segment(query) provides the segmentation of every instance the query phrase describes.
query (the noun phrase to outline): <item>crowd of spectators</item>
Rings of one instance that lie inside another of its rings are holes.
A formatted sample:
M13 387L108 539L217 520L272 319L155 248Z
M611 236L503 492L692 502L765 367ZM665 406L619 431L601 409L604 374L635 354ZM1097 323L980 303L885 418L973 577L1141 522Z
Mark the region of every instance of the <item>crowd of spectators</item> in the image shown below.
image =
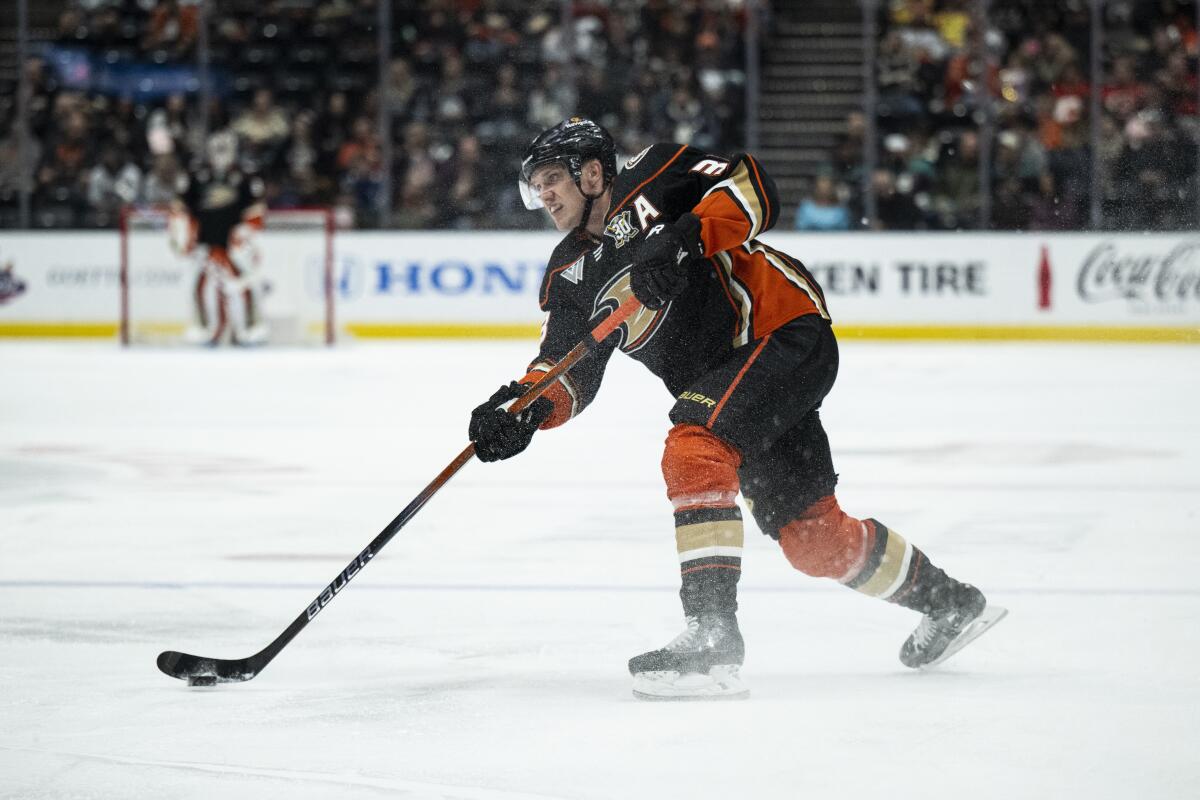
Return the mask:
M179 177L215 150L236 148L238 167L264 179L268 203L275 207L331 205L344 226L454 229L528 227L546 224L522 207L514 185L521 151L537 132L575 112L594 116L618 136L621 153L633 154L657 139L682 140L719 150L731 148L743 138L743 8L724 0L606 0L573 3L565 19L561 0L408 0L391 3L391 52L386 55L381 86L377 0L226 0L208 5L214 15L203 32L197 6L188 0L71 0L46 51L26 64L33 172L33 225L40 227L114 226L122 205L159 203L171 197ZM13 102L0 105L0 213L12 220L19 182ZM211 66L211 104L202 109L196 68L199 44L205 37ZM389 120L393 171L385 175L386 152L380 137L380 117ZM391 185L390 216L383 219L384 191Z
M878 198L878 229L952 229L980 227L983 179L980 163L990 142L990 226L1002 230L1069 230L1089 227L1092 198L1091 93L1091 4L1085 0L991 0L985 17L974 0L892 0L883 4L878 55L878 160L870 180ZM1099 162L1103 227L1114 229L1184 229L1196 227L1197 153L1199 138L1195 4L1181 0L1106 0L1104 8ZM814 228L843 218L831 211L843 208L849 221L863 219L863 142L867 119L853 113L841 142L831 155L829 174L836 188L818 187L800 209L818 207L825 212L818 217L797 218L797 226Z
M575 112L594 116L614 132L625 155L663 138L728 152L744 146L744 4L730 0L573 0L564 19L562 0L411 0L392 2L391 43L380 81L376 0L221 0L203 32L195 0L70 0L45 51L25 64L34 224L39 227L114 226L122 205L165 203L183 175L214 151L236 151L238 167L263 178L273 207L333 206L343 226L452 229L529 227L546 224L520 207L513 179L522 148L540 130ZM976 0L883 0L878 48L878 151L874 174L864 176L863 143L869 127L863 113L851 114L824 174L797 210L797 228L842 229L862 226L864 178L870 178L882 229L979 228L985 204L992 228L1065 230L1089 227L1092 198L1091 93L1091 3L1087 0L989 0L985 16ZM1185 229L1196 225L1199 124L1195 0L1105 0L1099 181L1105 228ZM20 182L13 96L0 97L0 222L12 226ZM211 65L211 104L200 107L196 66L202 39ZM390 122L391 173L380 131L381 116ZM984 203L981 161L990 165L991 196Z

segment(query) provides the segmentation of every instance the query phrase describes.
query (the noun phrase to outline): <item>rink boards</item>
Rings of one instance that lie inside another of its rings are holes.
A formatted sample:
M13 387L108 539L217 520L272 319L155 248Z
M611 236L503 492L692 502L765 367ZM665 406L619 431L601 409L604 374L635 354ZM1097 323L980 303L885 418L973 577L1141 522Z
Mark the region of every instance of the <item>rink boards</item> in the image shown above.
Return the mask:
M1200 342L1200 234L1095 235L1091 234L820 234L772 233L762 240L801 259L823 287L840 334L860 338L1098 340ZM555 233L485 232L460 233L346 232L336 236L334 275L338 335L365 338L418 337L533 337L540 323L538 297L547 257L560 237ZM0 336L60 336L115 337L119 312L119 240L115 232L9 233L0 238ZM297 257L295 271L316 270L319 259ZM320 278L307 276L297 283L319 294ZM265 232L283 244L301 234Z

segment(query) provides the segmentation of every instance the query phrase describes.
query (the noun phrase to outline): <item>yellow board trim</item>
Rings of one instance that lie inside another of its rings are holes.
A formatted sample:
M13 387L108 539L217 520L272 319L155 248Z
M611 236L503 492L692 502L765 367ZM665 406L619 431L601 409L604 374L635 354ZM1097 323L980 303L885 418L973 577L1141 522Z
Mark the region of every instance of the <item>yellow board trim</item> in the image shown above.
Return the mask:
M1137 342L1149 343L1200 343L1200 327L1128 327L1073 325L1052 326L998 325L835 325L834 329L843 341L858 339L888 340L1073 341Z
M116 338L119 326L115 323L52 323L30 322L0 322L0 337L44 337L67 338Z
M868 340L1003 341L1178 343L1200 344L1200 327L1033 326L1011 325L834 325L843 341ZM539 336L540 326L535 324L381 323L351 323L340 326L340 330L362 339L422 338L435 339L530 339ZM115 338L119 330L115 323L0 322L0 337L93 338Z
M1179 327L1051 326L991 325L835 325L835 331L845 340L862 339L885 340L974 340L997 341L1097 341L1165 343L1200 343L1200 326L1191 328ZM539 335L540 327L517 324L483 325L444 323L385 324L353 323L343 326L348 333L361 338L532 338Z
M432 323L395 324L385 323L348 323L341 328L356 338L378 339L389 338L536 338L540 335L540 324L478 324Z

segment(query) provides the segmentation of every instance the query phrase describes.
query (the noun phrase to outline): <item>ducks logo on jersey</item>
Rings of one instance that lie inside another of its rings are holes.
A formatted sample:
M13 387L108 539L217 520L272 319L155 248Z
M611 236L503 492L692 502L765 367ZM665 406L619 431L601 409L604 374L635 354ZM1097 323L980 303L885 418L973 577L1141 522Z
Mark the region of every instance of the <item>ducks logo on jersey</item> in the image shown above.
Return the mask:
M642 307L617 328L621 338L619 348L628 354L639 350L649 342L665 320L671 307L670 303L659 309L655 310ZM631 286L630 265L622 270L601 289L596 298L591 319L594 325L605 309L612 312L626 300L633 296Z

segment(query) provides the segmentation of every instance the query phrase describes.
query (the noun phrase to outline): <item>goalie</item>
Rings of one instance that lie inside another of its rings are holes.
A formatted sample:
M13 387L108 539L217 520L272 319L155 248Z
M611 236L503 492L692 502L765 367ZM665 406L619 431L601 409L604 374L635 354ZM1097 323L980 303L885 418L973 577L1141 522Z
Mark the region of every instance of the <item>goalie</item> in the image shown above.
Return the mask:
M191 343L217 346L228 332L231 343L243 346L262 344L267 340L268 329L261 316L262 283L256 237L262 226L266 208L261 180L246 175L234 167L236 140L231 134L228 138L216 137L210 145L208 161L184 180L172 205L169 232L173 250L194 260L196 273L193 289L194 320L184 337Z

